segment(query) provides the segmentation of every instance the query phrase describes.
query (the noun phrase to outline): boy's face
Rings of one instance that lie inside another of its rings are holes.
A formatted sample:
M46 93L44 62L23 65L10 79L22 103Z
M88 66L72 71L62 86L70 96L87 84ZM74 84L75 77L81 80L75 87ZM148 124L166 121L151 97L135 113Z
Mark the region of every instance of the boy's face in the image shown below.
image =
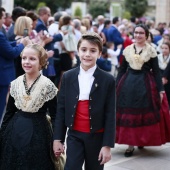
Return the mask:
M99 58L101 56L101 52L99 50L99 46L98 48L97 44L93 44L86 40L83 40L78 50L78 54L80 59L82 68L85 70L87 70L93 67L94 66L95 66L97 58Z

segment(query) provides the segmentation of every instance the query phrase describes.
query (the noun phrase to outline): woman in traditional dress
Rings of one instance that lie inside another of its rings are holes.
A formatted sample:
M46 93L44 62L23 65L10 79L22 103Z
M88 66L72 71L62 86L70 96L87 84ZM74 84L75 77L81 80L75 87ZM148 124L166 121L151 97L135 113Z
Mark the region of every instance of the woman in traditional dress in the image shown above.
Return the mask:
M170 117L168 107L168 103L165 95L158 64L157 54L154 48L146 42L149 34L148 28L144 25L140 24L135 27L134 31L134 35L135 43L127 47L123 52L124 58L123 62L119 70L117 81L117 129L116 142L119 144L126 144L130 146L126 150L124 155L128 157L133 155L134 146L138 146L139 150L145 146L158 146L170 141L170 125L168 121L170 122Z
M57 89L53 83L47 78L40 74L40 70L44 68L47 64L47 54L44 48L37 44L32 44L25 47L21 55L22 61L22 67L25 72L25 74L19 77L15 80L11 82L10 95L7 106L5 115L2 124L0 131L0 169L7 170L15 170L13 169L22 170L31 170L36 169L47 170L54 170L54 165L51 157L52 133L51 127L48 120L46 116L48 112L51 117L51 121L53 125L55 117L56 111L56 99Z

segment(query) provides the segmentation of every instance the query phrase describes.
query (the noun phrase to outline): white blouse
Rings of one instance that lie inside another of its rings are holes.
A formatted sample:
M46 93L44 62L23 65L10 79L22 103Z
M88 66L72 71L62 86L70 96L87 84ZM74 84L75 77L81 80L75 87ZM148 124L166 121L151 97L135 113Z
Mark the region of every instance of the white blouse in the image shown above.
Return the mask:
M94 75L93 77L94 71L95 71L97 66L95 64L95 66L86 71L80 66L80 72L78 76L79 86L80 92L79 96L79 100L89 100L89 96L91 89L94 79Z

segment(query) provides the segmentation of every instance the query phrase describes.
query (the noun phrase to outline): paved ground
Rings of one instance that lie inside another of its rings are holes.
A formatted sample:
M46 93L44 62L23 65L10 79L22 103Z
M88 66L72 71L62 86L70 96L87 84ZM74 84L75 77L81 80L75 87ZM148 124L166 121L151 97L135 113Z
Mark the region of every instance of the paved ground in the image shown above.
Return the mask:
M124 157L124 152L127 147L128 146L122 145L116 145L114 149L112 149L112 160L108 162L105 166L104 170L170 170L170 143L168 143L166 144L161 146L151 147L145 147L144 149L140 150L135 147L134 155L132 157L128 158Z

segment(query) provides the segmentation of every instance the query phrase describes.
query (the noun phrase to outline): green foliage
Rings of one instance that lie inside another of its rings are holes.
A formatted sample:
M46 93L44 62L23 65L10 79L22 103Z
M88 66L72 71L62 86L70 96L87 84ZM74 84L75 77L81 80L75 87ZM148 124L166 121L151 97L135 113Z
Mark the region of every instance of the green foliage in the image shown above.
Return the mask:
M125 6L126 10L130 12L132 16L139 17L144 16L142 15L146 12L148 5L148 4L147 0L125 0Z
M47 7L48 6L51 10L53 14L54 13L60 8L65 9L69 7L70 7L72 0L54 0L56 1L52 0L14 0L14 6L20 6L28 10L35 10L37 7L39 3L45 3Z
M105 2L94 2L96 3L92 2L89 4L89 13L93 15L92 16L95 18L99 15L104 15L107 11L108 13L109 5L109 4Z
M42 7L46 6L46 3L42 2L39 2L37 6L37 10Z
M82 18L82 12L80 7L78 5L75 10L74 15L76 17Z
M125 12L124 10L123 15L122 17L128 19L128 21L131 17L131 16L130 12L126 11Z

